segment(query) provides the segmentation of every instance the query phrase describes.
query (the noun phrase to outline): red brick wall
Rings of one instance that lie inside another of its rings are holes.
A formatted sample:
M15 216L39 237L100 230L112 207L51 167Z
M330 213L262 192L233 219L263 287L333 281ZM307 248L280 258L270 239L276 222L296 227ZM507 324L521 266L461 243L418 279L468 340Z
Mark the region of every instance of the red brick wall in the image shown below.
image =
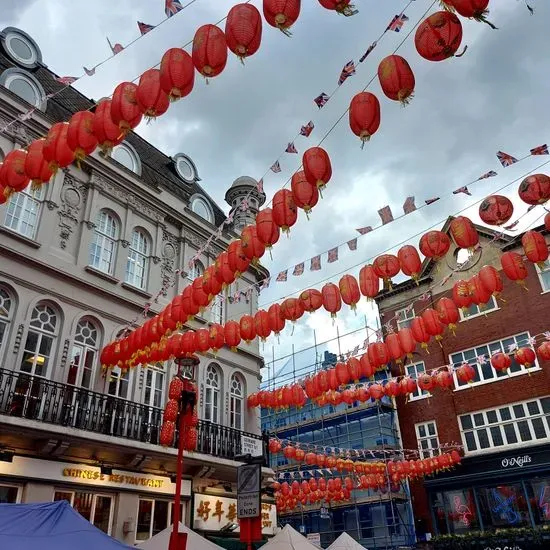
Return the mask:
M550 394L550 362L538 361L542 370L529 375L516 376L457 391L436 389L432 397L406 403L404 398L398 398L398 410L401 433L404 448L417 448L415 423L435 420L440 443L462 442L457 417L466 412L489 408L508 403ZM541 284L533 265L529 265L528 291L503 277L504 285L502 297L506 302L499 301L499 310L458 323L455 336L448 332L444 336L441 347L434 341L430 342L429 354L422 352L413 361L425 361L426 371L449 363L450 354L527 331L533 336L550 330L550 293L541 294ZM424 519L431 525L428 500L422 482L410 484L415 516ZM415 311L421 312L447 293L432 296L425 302L415 302ZM394 316L395 310L385 310L382 301L379 305L383 324ZM424 290L414 290L403 293L403 300L408 303L415 299L414 294Z

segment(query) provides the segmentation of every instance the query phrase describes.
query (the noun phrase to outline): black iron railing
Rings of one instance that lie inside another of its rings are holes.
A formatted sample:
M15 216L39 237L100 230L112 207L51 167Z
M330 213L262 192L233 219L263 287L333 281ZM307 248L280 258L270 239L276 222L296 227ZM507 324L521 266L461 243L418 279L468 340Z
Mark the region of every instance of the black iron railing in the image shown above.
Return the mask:
M8 415L80 430L158 445L162 419L162 409L149 406L81 388L48 380L23 373L0 368L0 415ZM200 420L197 428L198 434L197 452L223 458L231 459L243 453L243 436L253 439L261 443L266 461L268 452L265 437L209 422ZM177 438L173 446L177 447Z

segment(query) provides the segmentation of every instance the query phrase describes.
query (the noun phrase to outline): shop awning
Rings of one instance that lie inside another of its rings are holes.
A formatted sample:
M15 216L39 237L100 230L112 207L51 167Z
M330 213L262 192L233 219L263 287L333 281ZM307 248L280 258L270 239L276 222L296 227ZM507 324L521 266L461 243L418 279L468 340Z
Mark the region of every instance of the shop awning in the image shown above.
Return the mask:
M331 544L327 550L367 550L348 534L344 532Z
M184 532L188 534L187 547L190 550L222 550L222 548L213 542L201 536L180 522L179 527L180 534ZM141 550L168 550L172 527L172 525L151 538L137 545Z

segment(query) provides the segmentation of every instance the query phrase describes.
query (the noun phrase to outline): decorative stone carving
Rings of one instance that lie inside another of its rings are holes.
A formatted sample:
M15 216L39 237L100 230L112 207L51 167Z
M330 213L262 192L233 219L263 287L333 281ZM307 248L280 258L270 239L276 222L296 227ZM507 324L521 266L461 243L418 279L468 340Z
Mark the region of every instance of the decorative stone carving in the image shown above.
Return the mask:
M128 248L130 246L130 242L126 240L121 240L120 243L123 248Z
M161 267L162 291L163 296L167 296L167 288L169 288L174 272L174 267L177 254L179 238L163 228L163 232L162 239L163 243L162 248L162 263Z
M161 262L161 258L157 256L152 256L152 258L151 258L154 264L157 265Z
M88 229L90 230L94 230L97 226L94 222L90 221L86 221L85 223Z
M80 221L80 213L87 200L88 194L88 186L83 182L78 180L69 173L65 173L61 193L61 206L58 213L59 217L59 224L60 248L65 249L70 236ZM49 209L54 209L49 205Z
M67 339L64 342L63 350L62 354L61 363L61 368L65 368L67 360L69 351L70 341L71 340Z
M59 205L52 201L45 201L45 203L47 207L50 211L52 211L57 208L59 208Z

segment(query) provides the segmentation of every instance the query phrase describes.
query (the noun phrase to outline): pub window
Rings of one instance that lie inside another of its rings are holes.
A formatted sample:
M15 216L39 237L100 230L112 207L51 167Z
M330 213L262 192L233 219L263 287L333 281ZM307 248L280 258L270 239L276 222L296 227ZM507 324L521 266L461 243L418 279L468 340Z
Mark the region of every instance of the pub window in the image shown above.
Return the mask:
M413 308L409 309L410 308L406 308L396 311L395 315L397 319L397 325L399 330L405 328L409 328L412 322L415 317L415 313Z
M66 500L81 515L96 527L107 534L111 534L113 510L114 510L113 501L113 497L105 494L98 494L82 491L68 491L59 489L54 492L54 501Z
M490 531L498 529L531 526L531 522L527 502L521 483L500 483L500 485L481 488L476 489L477 497L481 519L485 530Z
M430 458L439 454L439 443L436 424L435 421L430 421L423 423L415 424L415 427L420 455L421 459Z
M171 523L172 508L171 505L172 503L166 500L161 500L140 498L138 505L137 525L136 534L136 542L147 540L167 528Z
M16 485L4 484L0 484L0 504L12 504L20 502L21 489L22 488Z
M550 478L535 478L526 483L527 491L529 500L532 504L533 517L536 525L550 525Z
M425 373L425 366L424 362L420 362L406 366L407 375L415 380L417 380L421 375ZM429 397L431 395L428 391L418 388L409 396L409 400L413 400L418 399L425 397Z
M480 305L472 304L469 308L464 311L460 308L460 316L462 320L467 320L471 318L476 317L480 315L485 315L485 314L498 309L498 305L493 295L490 299L486 304Z
M550 441L550 396L538 399L526 401L463 415L459 416L461 433L465 452L469 454L486 452L495 449L499 449L544 443Z
M517 375L527 373L528 369L517 363L513 357L511 366L507 372L497 371L491 366L490 358L494 353L501 352L507 353L515 347L520 347L528 345L530 336L528 332L524 332L504 339L491 342L475 348L472 348L450 355L450 362L454 367L458 367L465 362L470 364L474 369L476 373L474 380L470 383L458 381L455 373L455 386L457 389L469 387L473 384L480 384L495 381L506 378L510 375ZM530 369L538 368L538 363L535 363ZM477 359L482 356L485 360L484 362Z
M541 284L542 292L550 292L550 260L546 260L541 268L536 266L538 276Z

